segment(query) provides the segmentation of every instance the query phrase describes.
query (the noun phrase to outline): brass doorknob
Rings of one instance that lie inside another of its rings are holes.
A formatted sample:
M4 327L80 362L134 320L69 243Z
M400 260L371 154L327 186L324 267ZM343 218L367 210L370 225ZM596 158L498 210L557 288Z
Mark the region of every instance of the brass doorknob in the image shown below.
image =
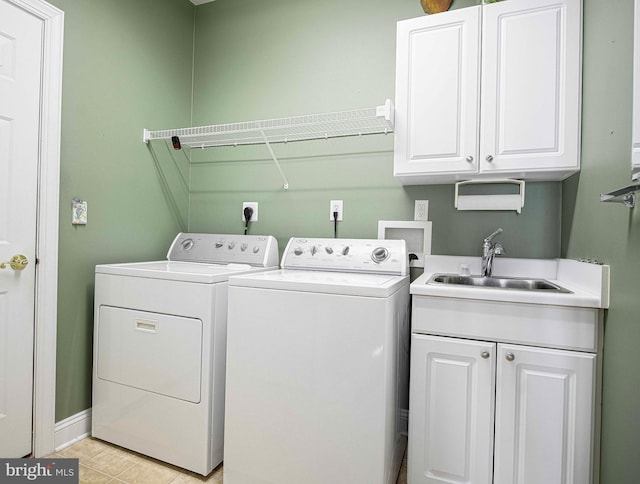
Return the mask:
M28 265L28 261L27 257L21 254L13 256L10 261L0 263L0 269L5 269L8 263L12 269L17 271L22 270Z

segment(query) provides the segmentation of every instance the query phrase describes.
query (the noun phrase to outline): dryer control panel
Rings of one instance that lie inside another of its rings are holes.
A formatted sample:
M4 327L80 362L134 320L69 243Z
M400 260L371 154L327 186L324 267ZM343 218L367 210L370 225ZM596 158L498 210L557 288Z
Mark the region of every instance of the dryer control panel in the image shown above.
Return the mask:
M167 260L206 263L224 264L233 263L264 267L278 267L278 248L276 239L271 236L224 234L179 233L174 240L167 255Z
M281 266L284 269L298 269L389 274L398 275L407 275L409 265L405 240L351 239L317 238L294 237L290 239L283 255Z

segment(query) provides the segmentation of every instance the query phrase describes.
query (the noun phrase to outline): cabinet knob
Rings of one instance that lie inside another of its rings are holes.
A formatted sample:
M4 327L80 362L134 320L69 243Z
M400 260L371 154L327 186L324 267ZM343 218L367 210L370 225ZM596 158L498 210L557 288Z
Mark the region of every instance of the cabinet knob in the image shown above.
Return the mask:
M493 156L491 155L487 155L486 157L486 161L488 162L492 162L493 160Z
M470 163L472 163L474 159L474 157L470 155L466 157L466 161Z
M486 351L484 351L481 353L481 357L484 359L488 359L490 357L490 353Z
M507 361L511 361L510 362L515 360L515 355L512 353L506 353L505 357Z

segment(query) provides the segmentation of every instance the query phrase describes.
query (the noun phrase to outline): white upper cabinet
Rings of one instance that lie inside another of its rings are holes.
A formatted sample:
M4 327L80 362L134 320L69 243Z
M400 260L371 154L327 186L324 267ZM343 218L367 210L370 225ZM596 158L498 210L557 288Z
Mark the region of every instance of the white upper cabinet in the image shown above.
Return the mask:
M633 73L633 118L632 141L632 180L640 180L640 0L635 0L634 28Z
M395 175L433 175L444 173L460 173L464 179L476 172L476 154L478 142L479 66L480 47L479 43L481 7L472 7L435 15L431 15L399 22L397 34L396 79L396 103L400 103L400 110L396 105L395 126ZM424 182L426 178L422 176L420 183Z
M396 82L396 111L394 173L403 184L450 183L466 179L511 177L529 180L561 180L579 170L582 0L507 0L494 4L471 7L399 22L397 33Z

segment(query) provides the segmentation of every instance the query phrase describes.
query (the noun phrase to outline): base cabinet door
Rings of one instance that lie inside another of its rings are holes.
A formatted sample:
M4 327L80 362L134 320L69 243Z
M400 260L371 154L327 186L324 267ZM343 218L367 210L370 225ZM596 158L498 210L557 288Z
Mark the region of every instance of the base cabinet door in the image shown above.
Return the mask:
M497 359L495 460L494 484L584 484L593 482L593 443L596 361L595 354L502 344L498 344Z
M596 354L418 334L412 335L409 420L408 484L588 484L597 482L594 476L594 446L596 422Z
M408 484L443 484L447 483L492 484L495 363L496 343L412 334L409 423Z

